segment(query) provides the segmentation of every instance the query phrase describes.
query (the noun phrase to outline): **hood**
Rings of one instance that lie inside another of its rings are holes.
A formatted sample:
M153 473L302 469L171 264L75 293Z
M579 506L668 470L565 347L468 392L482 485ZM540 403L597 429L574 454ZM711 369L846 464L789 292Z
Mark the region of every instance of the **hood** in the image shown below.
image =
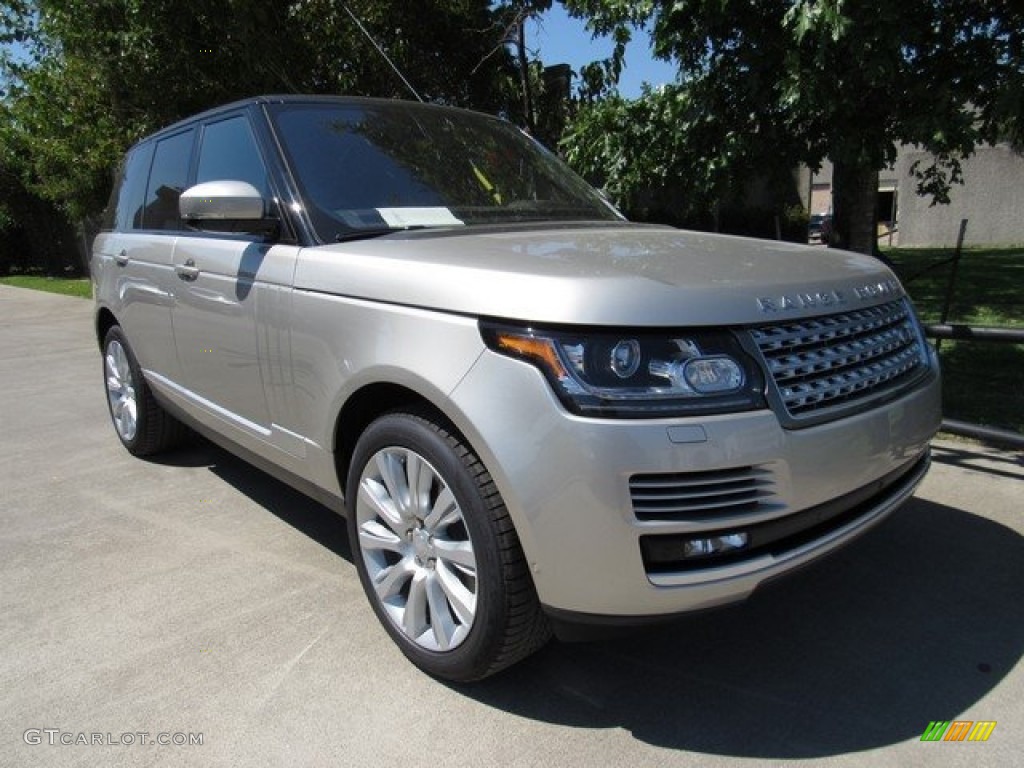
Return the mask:
M637 225L617 224L562 227L416 231L369 240L303 249L296 269L295 288L470 315L544 323L604 326L661 326L750 324L796 319L877 304L904 294L898 282L886 265L871 257L826 248Z

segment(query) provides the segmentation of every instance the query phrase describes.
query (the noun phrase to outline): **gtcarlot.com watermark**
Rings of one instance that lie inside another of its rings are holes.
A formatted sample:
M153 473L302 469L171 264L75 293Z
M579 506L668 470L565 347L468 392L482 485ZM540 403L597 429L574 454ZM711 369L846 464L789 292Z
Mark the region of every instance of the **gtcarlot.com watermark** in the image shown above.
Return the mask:
M106 732L69 731L58 728L29 728L23 732L23 742L29 745L74 746L201 746L204 742L204 734L188 732L155 732L141 731L114 733Z

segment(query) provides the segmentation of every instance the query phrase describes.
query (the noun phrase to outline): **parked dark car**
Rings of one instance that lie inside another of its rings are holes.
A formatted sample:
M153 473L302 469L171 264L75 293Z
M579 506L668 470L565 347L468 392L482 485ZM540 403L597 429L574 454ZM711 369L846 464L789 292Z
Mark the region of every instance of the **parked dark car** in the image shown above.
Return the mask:
M828 243L831 236L832 226L832 214L814 214L810 216L808 230L808 243Z

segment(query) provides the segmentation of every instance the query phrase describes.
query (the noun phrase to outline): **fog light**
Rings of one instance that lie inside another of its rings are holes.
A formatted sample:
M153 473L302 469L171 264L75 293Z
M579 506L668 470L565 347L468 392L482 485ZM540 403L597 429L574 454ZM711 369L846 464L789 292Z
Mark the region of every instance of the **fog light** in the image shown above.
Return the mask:
M749 538L747 533L736 533L699 539L691 539L684 542L683 553L684 557L697 557L727 553L742 548L747 545Z

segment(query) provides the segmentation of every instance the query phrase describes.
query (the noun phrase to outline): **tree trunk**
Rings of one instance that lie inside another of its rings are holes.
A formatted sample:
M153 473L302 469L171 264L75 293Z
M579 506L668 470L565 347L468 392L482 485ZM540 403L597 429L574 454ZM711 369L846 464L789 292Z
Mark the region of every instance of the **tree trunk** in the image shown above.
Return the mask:
M840 162L835 162L833 174L833 217L829 245L865 254L874 254L877 243L877 215L876 206L879 175L877 170Z

